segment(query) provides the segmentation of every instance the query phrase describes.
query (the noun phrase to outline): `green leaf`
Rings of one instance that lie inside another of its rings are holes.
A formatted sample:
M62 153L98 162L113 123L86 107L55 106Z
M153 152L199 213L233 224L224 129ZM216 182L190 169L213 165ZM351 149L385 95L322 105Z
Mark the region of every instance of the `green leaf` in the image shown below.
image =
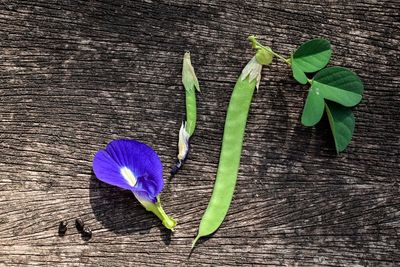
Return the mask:
M337 153L338 153L346 149L352 138L355 126L355 119L353 114L350 108L342 106L333 102L326 102L325 109L327 114L331 129L334 139Z
M338 103L343 105L347 107L355 106L361 101L363 92L363 84L357 75L353 72L345 68L341 67L330 67L320 71L314 76L310 90L316 91L314 92L321 97Z
M340 67L329 67L318 72L313 78L305 104L301 120L303 125L308 126L312 126L319 122L322 117L324 109L324 99L329 100L348 107L354 106L360 102L362 98L363 88L363 84L356 74L346 68Z
M330 59L332 52L330 44L328 40L317 38L306 42L297 49L292 56L291 60L291 64L293 73L293 77L300 83L305 84L304 79L306 73L315 72L325 67L328 63Z
M296 62L292 61L292 66L291 64L293 75L293 76L298 82L302 84L306 84L308 79L306 75L297 64Z
M317 95L315 91L311 90L309 90L308 94L301 119L302 124L306 126L312 126L319 122L321 120L324 110L324 100L318 95Z
M304 43L294 52L293 57L293 61L295 61L303 71L308 73L315 72L325 67L329 61L332 53L330 43L328 40L317 38L318 39L313 39Z

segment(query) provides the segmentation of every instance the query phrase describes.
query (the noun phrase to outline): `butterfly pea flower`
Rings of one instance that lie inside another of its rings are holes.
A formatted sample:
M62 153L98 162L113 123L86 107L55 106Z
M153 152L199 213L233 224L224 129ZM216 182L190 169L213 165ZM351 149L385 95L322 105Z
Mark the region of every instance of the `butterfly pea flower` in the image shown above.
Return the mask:
M159 196L164 186L163 175L163 166L157 154L152 148L145 144L134 140L114 140L109 143L104 150L101 150L96 153L93 160L93 171L98 179L106 183L123 189L132 191L136 198L146 210L154 213L162 222L165 227L171 230L176 226L177 222L166 214L161 205L160 197Z

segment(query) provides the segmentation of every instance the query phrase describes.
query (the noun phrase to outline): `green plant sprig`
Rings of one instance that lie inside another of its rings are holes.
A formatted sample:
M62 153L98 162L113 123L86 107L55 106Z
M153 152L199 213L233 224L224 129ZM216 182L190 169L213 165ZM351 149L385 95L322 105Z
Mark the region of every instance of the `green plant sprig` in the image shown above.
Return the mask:
M350 108L360 103L364 91L363 84L359 77L349 69L342 67L326 67L331 57L332 53L330 42L324 39L318 38L310 40L304 43L293 52L288 59L277 53L270 48L259 43L255 36L251 36L247 39L251 42L253 49L262 50L272 54L291 68L294 79L301 84L310 84L301 119L303 126L313 126L319 122L322 118L324 111L326 112L334 140L337 153L339 153L346 149L352 138L355 126L355 118ZM307 75L312 73L316 73L311 80Z

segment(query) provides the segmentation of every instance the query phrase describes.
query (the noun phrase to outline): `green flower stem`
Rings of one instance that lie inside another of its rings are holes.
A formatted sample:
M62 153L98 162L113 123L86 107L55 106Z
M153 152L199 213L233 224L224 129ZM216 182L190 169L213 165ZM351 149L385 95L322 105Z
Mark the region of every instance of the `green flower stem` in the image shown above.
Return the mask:
M262 49L267 51L275 56L285 63L289 66L291 66L291 60L286 58L279 54L273 51L270 47L262 45L263 44L259 43L254 35L252 35L248 37L248 39L252 44L253 49ZM307 81L311 86L312 82L312 79L307 79Z
M140 201L142 205L147 209L145 210L152 212L161 220L163 225L168 229L172 231L174 230L174 228L177 224L176 220L166 214L161 205L160 197L157 197L157 202L155 203L150 202L146 201Z
M253 49L261 49L265 50L270 53L272 54L290 66L291 64L290 59L288 59L273 51L270 47L266 46L264 46L260 43L259 43L254 35L252 35L248 37L248 39L252 44Z
M291 66L291 64L290 60L285 58L279 54L275 52L270 48L269 47L269 51L266 47L262 46L260 47L267 50L268 50L268 51L281 60L290 66Z

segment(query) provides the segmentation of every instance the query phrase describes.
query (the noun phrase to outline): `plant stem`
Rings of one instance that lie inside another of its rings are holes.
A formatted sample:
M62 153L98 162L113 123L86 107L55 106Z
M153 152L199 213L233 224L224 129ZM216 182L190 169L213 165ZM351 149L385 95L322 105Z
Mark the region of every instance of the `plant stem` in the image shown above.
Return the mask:
M289 65L290 67L291 65L290 59L285 58L279 54L275 52L270 48L270 50L269 50L271 53L282 61ZM262 47L262 48L266 49L263 47Z
M152 212L161 220L163 225L168 229L173 231L177 223L176 222L174 219L166 214L161 205L160 201L159 199L155 205L151 205L150 207L146 208L147 210Z
M253 49L262 49L267 51L272 54L285 63L289 66L291 66L291 60L286 58L275 52L269 47L268 46L264 46L260 43L259 43L254 35L252 35L248 37L248 39L252 44ZM307 82L311 85L313 80L307 78Z
M152 212L161 220L163 225L168 229L172 231L174 230L174 228L177 224L176 220L166 214L161 205L160 197L158 195L157 197L157 201L158 202L154 203L151 201L146 200L142 198L133 192L138 200L146 210Z
M266 46L264 46L260 43L257 41L256 37L252 35L252 36L247 37L249 38L247 39L251 42L254 49L263 49L269 52L290 66L291 64L290 59L288 59L273 51L270 47Z

